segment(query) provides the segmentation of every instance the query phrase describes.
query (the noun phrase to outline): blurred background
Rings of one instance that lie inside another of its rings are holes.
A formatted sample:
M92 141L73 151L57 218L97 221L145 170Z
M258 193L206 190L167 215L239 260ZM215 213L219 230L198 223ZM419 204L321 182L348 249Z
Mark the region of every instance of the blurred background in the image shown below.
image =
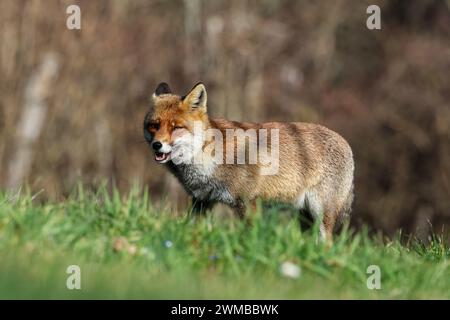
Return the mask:
M29 185L33 192L40 192L39 198L64 199L79 181L93 188L105 181L125 192L136 182L146 187L154 200L167 199L176 207L186 205L187 197L175 181L161 166L157 166L142 136L142 123L156 84L166 80L177 93L184 94L199 80L207 86L210 115L234 120L263 121L301 121L321 123L343 135L353 148L356 164L356 182L353 224L366 224L391 236L399 228L425 239L432 229L439 233L450 226L450 0L330 1L261 0L229 1L222 0L122 1L0 0L0 189L13 191L23 185ZM368 30L366 9L371 3L381 6L382 30ZM71 3L81 6L81 30L68 30L66 9Z

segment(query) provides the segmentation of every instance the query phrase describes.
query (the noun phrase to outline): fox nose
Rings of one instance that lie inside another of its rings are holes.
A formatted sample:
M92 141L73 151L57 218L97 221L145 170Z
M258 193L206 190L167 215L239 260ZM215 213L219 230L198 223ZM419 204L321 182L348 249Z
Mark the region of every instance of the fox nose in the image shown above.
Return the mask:
M161 149L162 147L162 143L161 143L158 141L154 142L153 141L152 148L156 151L157 151Z

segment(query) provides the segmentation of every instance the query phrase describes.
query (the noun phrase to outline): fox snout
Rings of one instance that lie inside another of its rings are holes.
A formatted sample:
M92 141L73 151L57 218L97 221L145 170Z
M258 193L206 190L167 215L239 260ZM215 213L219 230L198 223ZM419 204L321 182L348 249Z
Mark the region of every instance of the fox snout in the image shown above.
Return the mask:
M156 162L160 163L164 163L168 162L171 158L171 156L172 146L168 143L161 141L157 140L153 140L151 144L151 147L154 153L155 159Z
M161 142L157 141L156 141L152 143L152 147L154 151L159 151L163 146Z

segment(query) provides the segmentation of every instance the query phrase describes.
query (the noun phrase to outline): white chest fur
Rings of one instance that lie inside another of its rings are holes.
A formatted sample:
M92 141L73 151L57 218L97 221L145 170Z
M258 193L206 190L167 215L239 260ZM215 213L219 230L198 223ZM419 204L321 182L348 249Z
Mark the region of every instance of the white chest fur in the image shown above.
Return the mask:
M214 173L215 167L207 166L200 164L182 164L178 165L172 165L171 170L179 180L189 194L200 200L221 202L229 204L233 203L233 199L227 187L214 177Z

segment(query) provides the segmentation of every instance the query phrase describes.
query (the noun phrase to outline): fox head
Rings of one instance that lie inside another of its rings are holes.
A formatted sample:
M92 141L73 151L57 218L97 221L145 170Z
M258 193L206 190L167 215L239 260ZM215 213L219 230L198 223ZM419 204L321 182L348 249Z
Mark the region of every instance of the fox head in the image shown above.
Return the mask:
M165 163L172 160L192 157L196 150L202 147L201 137L195 134L194 127L201 122L203 129L208 125L207 106L207 94L205 86L201 83L196 84L186 96L180 96L172 93L167 83L160 83L152 95L153 105L151 109L147 114L144 121L144 136L154 153L155 159L158 163Z

